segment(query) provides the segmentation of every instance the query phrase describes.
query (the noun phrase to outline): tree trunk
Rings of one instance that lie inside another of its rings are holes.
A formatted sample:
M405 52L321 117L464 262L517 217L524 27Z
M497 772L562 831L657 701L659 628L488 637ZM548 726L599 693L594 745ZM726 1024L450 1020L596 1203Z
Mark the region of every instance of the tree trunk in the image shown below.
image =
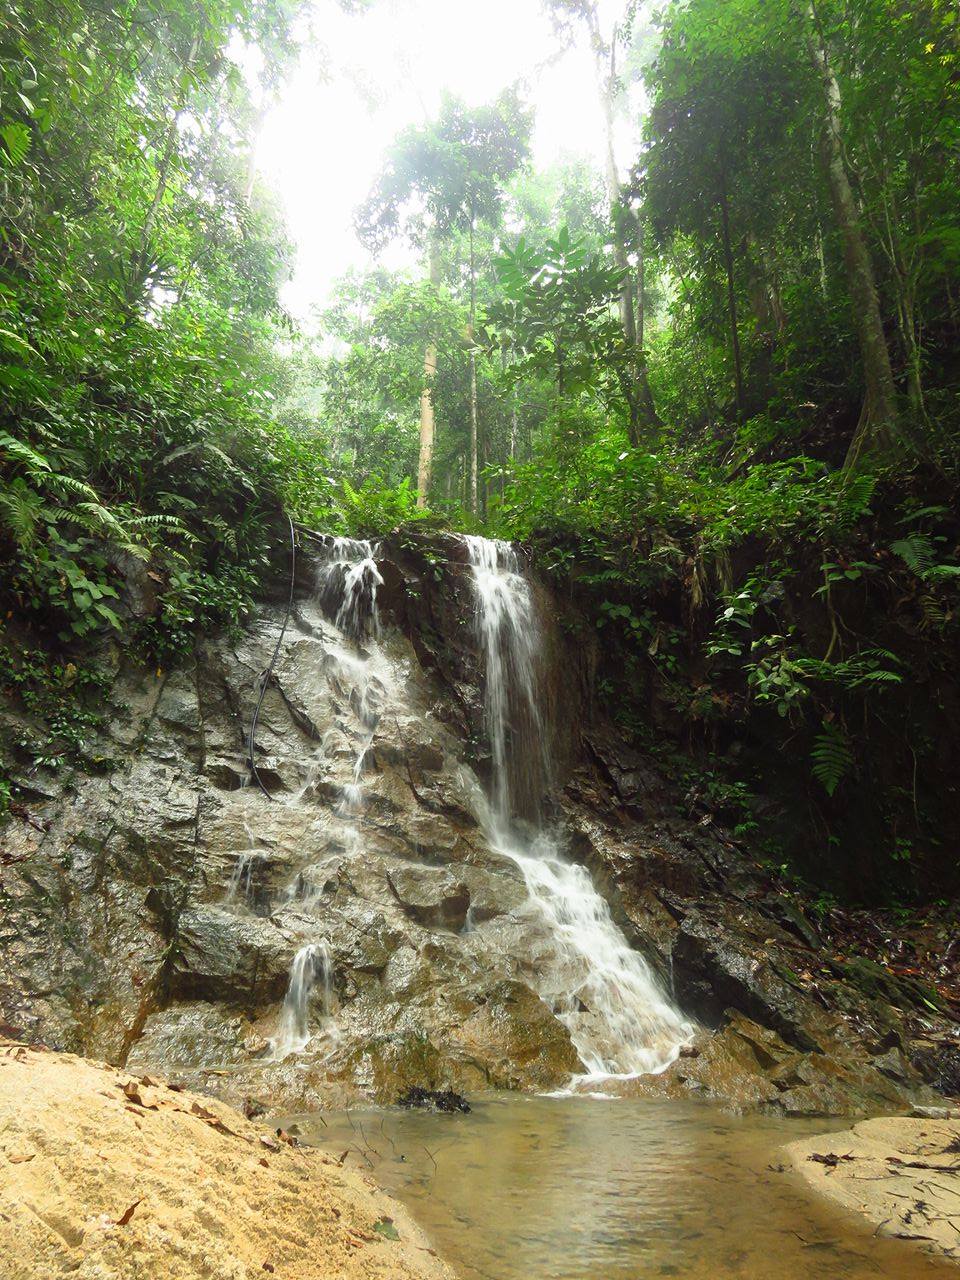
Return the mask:
M591 8L589 16L590 30L596 61L598 86L604 118L606 138L606 183L612 223L614 260L623 280L619 300L619 313L627 346L633 353L633 369L627 394L630 442L635 446L639 445L641 424L652 430L660 429L662 424L657 414L649 382L642 337L638 338L634 293L626 240L626 225L632 215L622 200L614 147L614 119L613 112L616 77L616 31L611 40L609 54L609 72L605 75L602 61L603 49L595 6Z
M873 267L861 225L843 154L840 126L841 103L839 85L830 63L826 42L819 25L815 4L810 2L808 13L811 25L808 36L809 51L821 79L824 103L822 149L836 220L842 237L847 278L864 375L865 397L860 418L847 452L844 468L854 467L863 453L874 448L889 450L895 442L897 422L896 398L889 354L881 318Z
M469 499L471 512L475 517L478 513L478 420L475 333L476 299L475 254L474 244L475 220L473 208L471 203L469 237L470 309L468 331L469 353L470 409L470 486Z
M735 393L737 420L742 423L744 413L744 393L741 355L738 328L738 318L734 280L734 269L730 230L729 210L725 175L721 172L720 178L719 201L723 249L726 275L728 312L731 332L731 342L734 364Z
M420 440L417 488L417 508L426 508L431 477L434 445L435 423L433 391L437 367L437 347L433 341L427 343L424 356L424 379L420 402ZM428 247L430 283L435 286L439 283L439 263L435 241L431 234Z

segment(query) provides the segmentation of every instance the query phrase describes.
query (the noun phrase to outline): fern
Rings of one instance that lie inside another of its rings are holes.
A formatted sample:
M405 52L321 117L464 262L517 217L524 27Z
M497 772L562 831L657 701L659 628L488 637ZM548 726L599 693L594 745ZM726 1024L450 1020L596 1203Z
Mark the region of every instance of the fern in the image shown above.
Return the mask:
M928 534L918 533L890 544L891 548L922 581L929 581L960 576L960 565L936 563L936 555L932 539ZM936 540L942 542L942 537Z
M891 544L891 550L903 560L911 571L919 577L924 579L934 565L935 555L933 546L929 536L923 533L916 533L907 538L898 540Z
M29 153L32 139L31 131L28 125L21 122L12 122L0 128L0 140L12 166L17 166L23 163Z
M867 513L870 507L877 481L877 477L867 472L860 472L847 477L844 484L844 497L854 517L858 518Z
M0 432L0 451L19 463L24 464L31 473L42 472L51 472L51 463L43 456L30 447L26 442L19 440L5 432Z
M812 774L823 787L828 796L833 796L840 783L853 767L854 759L847 737L831 722L823 722L821 731L815 739L811 753L811 766Z
M52 473L44 479L48 486L55 491L59 489L83 498L88 502L98 502L98 496L95 490L87 483L65 474L59 473Z
M44 498L21 477L17 477L7 484L0 484L0 521L8 527L20 549L25 550L31 546L34 541L37 529L45 512Z

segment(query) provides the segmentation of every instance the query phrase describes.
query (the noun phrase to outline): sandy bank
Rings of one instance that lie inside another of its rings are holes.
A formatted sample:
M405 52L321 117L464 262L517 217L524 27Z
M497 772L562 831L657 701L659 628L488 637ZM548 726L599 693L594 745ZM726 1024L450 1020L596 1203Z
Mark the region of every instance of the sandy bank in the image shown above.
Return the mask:
M364 1175L341 1168L332 1157L278 1141L223 1104L69 1055L40 1052L0 1039L0 1270L6 1280L47 1280L68 1275L77 1280L303 1280L453 1280L401 1207Z
M855 1124L851 1129L792 1143L785 1149L793 1164L812 1188L877 1225L877 1234L916 1240L927 1250L960 1262L960 1117L942 1120L905 1117L871 1119Z

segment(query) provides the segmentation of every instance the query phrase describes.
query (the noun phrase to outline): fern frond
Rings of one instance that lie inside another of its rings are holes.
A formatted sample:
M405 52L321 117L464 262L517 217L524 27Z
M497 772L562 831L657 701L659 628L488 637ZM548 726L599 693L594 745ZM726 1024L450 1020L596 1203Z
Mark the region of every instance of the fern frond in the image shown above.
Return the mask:
M911 571L919 577L924 578L934 565L935 555L933 545L928 535L921 533L916 533L907 538L898 540L891 544L891 550L902 559Z
M55 473L51 473L43 478L48 488L55 491L59 489L71 494L77 495L91 502L98 502L98 496L96 492L89 484L74 477L59 472Z
M824 722L820 733L815 740L811 752L811 770L814 777L822 785L828 796L833 796L840 783L853 767L854 759L849 742L845 735L832 723Z
M0 484L0 521L10 530L20 549L26 549L34 542L36 531L45 511L45 504L42 494L28 485L22 477L18 477L8 484Z
M25 464L31 472L51 472L52 468L49 460L25 442L17 439L5 432L0 432L0 451L16 461Z

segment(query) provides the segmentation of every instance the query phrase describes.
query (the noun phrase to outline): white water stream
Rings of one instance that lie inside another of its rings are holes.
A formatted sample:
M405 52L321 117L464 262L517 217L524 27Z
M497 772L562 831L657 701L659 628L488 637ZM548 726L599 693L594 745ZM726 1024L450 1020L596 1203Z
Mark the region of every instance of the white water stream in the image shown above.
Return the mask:
M318 594L339 631L358 646L365 640L375 645L380 632L377 595L382 579L376 565L377 545L370 542L338 537L329 541L329 559L321 565L318 575ZM332 957L326 938L299 948L293 959L277 1035L271 1044L275 1061L303 1052L312 1038L309 1019L311 996L318 979L322 988L322 1011L327 1039L335 1041L338 1033L333 1017ZM344 839L348 847L355 848L360 840L358 820L363 808L362 778L365 758L372 743L386 690L370 654L362 652L358 655L344 652L338 656L341 667L350 673L358 718L365 732L352 769L352 780L344 785L334 812L345 822ZM291 896L305 889L299 876L288 890Z
M325 1019L331 1019L333 1010L332 968L330 950L325 939L300 947L293 959L288 987L282 1007L278 1034L273 1044L273 1057L280 1062L290 1054L302 1052L312 1037L309 1022L309 1005L311 993L319 980L322 992L322 1014Z
M476 536L465 537L477 606L477 627L486 666L485 713L493 763L492 803L487 819L489 842L521 870L529 893L528 918L545 940L546 950L536 978L538 993L567 1027L586 1071L579 1084L617 1077L661 1072L676 1058L695 1030L669 1002L650 967L626 940L585 868L563 858L546 829L525 841L518 834L511 805L511 781L520 771L539 766L544 789L549 780L545 728L540 710L538 655L540 643L534 599L511 545ZM532 732L518 733L518 720L526 716ZM530 752L540 753L538 762L528 759Z

